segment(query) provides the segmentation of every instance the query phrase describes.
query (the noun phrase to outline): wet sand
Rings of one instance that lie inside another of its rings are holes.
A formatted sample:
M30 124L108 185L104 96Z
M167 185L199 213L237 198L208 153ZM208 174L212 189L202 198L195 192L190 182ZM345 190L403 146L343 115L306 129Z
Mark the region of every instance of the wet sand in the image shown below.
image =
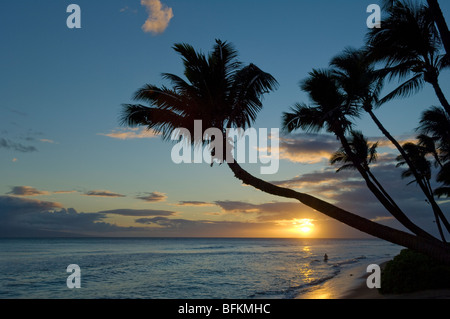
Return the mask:
M361 266L344 271L334 278L326 282L319 287L313 288L306 292L300 295L295 299L450 299L450 289L433 290L429 290L410 293L398 294L387 294L383 295L376 289L372 289L368 288L366 282L367 278L370 274L366 272L366 266ZM381 269L388 261L384 261L380 264Z

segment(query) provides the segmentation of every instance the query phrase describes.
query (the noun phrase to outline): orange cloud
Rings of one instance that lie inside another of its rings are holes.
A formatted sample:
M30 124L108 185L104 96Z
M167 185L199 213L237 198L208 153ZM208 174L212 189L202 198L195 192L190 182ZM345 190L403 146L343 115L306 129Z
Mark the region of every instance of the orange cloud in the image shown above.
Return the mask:
M172 8L170 8L162 4L160 0L141 0L141 5L146 6L149 16L142 27L145 32L149 32L153 34L160 34L164 32L168 26L170 21L174 17Z
M109 133L98 133L98 135L101 135L116 139L124 140L133 139L153 138L159 136L157 133L152 130L149 130L143 127L139 128L135 128L117 129L113 130Z

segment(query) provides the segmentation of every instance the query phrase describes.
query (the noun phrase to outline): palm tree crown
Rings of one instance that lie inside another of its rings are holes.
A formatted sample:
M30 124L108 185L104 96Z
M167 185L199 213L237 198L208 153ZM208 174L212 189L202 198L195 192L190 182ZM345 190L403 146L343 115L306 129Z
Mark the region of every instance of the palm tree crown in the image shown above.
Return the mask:
M441 71L449 66L447 56L441 52L442 42L437 31L431 11L426 5L419 5L409 1L397 1L387 10L388 17L382 21L382 29L372 29L367 36L367 45L370 51L371 58L376 61L384 62L390 73L390 80L396 77L400 80L408 79L384 98L383 103L397 97L404 97L414 93L421 89L425 82L432 84L440 101L447 112L450 112L450 106L439 85L438 78Z
M262 95L277 88L277 81L269 74L264 72L255 65L251 64L245 66L237 59L238 53L230 43L217 40L212 51L207 55L198 52L189 44L174 44L174 50L182 56L184 67L184 75L186 80L174 74L165 73L161 76L170 82L172 87L159 87L148 84L144 86L135 93L134 100L148 103L152 106L146 106L139 104L123 104L122 123L131 126L145 126L161 134L164 139L169 139L174 131L178 128L184 128L190 131L193 143L202 143L194 140L194 120L202 120L202 129L217 128L223 131L229 127L245 129L253 123L262 107Z
M362 166L367 172L369 169L369 165L377 160L377 151L378 143L376 143L369 145L366 137L361 132L357 131L351 131L350 133L349 144L354 155L357 160L356 164ZM345 169L356 169L355 164L342 146L338 151L333 154L330 160L331 164L343 163L343 166L337 169L337 173Z
M350 107L346 95L339 86L337 79L330 70L320 70L314 69L309 75L300 85L302 90L307 92L313 104L296 103L289 112L283 112L282 124L284 131L291 132L300 128L306 131L317 132L324 129L328 132L343 135L352 125L350 118L358 116L359 112L357 108Z

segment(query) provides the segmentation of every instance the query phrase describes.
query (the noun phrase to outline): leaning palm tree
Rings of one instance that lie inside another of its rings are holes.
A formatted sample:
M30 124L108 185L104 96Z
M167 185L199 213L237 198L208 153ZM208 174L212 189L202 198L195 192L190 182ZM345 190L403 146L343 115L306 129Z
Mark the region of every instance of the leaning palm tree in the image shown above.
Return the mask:
M450 224L435 199L433 193L420 177L420 174L415 167L415 162L408 157L407 153L402 146L390 133L380 121L374 112L374 108L382 105L379 96L382 90L384 79L388 72L386 69L376 70L374 61L368 58L370 53L367 48L359 49L347 48L341 53L337 55L331 60L330 65L333 69L333 74L338 82L340 87L342 87L349 99L353 101L353 106L362 109L369 114L374 123L390 142L395 146L406 163L409 167L410 172L416 177L417 183L429 202L435 215L437 214L447 228L450 233ZM384 193L382 185L378 187ZM386 198L391 198L387 193ZM395 202L390 201L396 206ZM377 183L375 178L374 182Z
M433 192L431 184L432 171L431 170L431 162L427 159L428 151L426 147L409 142L404 144L403 147L405 150L410 161L414 161L414 166L419 173L419 176L413 174L410 168L407 169L402 172L402 178L408 178L412 176L416 178L407 184L416 183L420 182L427 186L431 194ZM435 211L435 221L437 225L442 241L446 242L443 232L438 214ZM397 168L408 164L407 163L402 155L397 156Z
M366 171L370 171L370 164L376 162L377 158L377 152L378 142L371 145L368 144L368 140L363 136L362 132L356 131L350 131L351 138L349 140L349 144L358 161L357 163L363 167ZM355 165L345 151L345 149L341 147L338 151L334 153L330 159L330 164L334 165L339 163L344 164L335 171L338 172L348 169L355 169Z
M360 131L352 131L350 132L349 143L353 156L349 156L345 148L341 147L338 151L334 153L330 159L330 164L334 165L339 164L343 164L336 171L337 173L343 170L349 170L347 169L355 170L357 166L361 166L372 180L391 203L398 209L400 209L371 171L370 164L375 163L377 159L377 152L378 142L369 145L368 140Z
M351 130L349 139L349 145L354 156L351 158L342 146L338 151L334 153L330 159L330 164L334 165L339 164L343 165L337 169L336 172L349 169L356 169L355 165L360 165L366 172L370 173L370 164L377 162L377 152L378 142L369 145L368 140L360 131ZM355 164L352 159L358 160Z
M225 42L216 41L213 51L207 56L196 52L190 45L175 45L175 50L181 54L184 62L186 81L176 76L163 75L173 83L173 88L159 87L152 85L146 85L135 93L135 100L150 103L150 107L139 104L124 104L122 114L122 123L133 126L142 126L153 129L161 133L167 139L179 126L187 128L192 127L192 120L203 120L214 125L223 132L226 127L221 125L249 125L255 120L257 112L261 109L262 105L261 99L264 93L272 91L276 85L276 81L272 76L253 65L244 66L236 60L237 54L231 45ZM340 208L310 195L274 185L247 173L236 161L227 159L226 163L237 178L244 183L269 194L294 199L320 212L349 226L368 234L411 249L427 254L436 259L450 265L450 251L447 246L433 240L424 238L396 229L382 225Z
M401 80L410 77L405 82L383 98L382 103L398 97L411 95L421 89L425 83L431 84L443 108L450 114L450 105L443 92L439 83L439 75L442 70L450 66L447 56L441 53L442 43L429 8L423 5L419 5L409 1L396 1L388 11L388 17L382 21L382 28L371 30L367 35L367 45L370 50L372 59L385 63L386 69L390 71L390 79L397 77Z

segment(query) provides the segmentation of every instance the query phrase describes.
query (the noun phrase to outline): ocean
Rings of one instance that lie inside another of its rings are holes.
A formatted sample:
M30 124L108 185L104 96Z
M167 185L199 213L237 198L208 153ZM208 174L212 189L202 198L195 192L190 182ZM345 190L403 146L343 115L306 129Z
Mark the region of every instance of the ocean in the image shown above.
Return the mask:
M262 239L237 238L37 238L33 239L0 239L0 299L210 299L285 299L300 298L349 270L388 260L398 254L402 248L396 245L376 239ZM67 271L67 267L73 264L79 265L80 288L68 289L67 278L73 274ZM323 260L326 253L329 261Z

